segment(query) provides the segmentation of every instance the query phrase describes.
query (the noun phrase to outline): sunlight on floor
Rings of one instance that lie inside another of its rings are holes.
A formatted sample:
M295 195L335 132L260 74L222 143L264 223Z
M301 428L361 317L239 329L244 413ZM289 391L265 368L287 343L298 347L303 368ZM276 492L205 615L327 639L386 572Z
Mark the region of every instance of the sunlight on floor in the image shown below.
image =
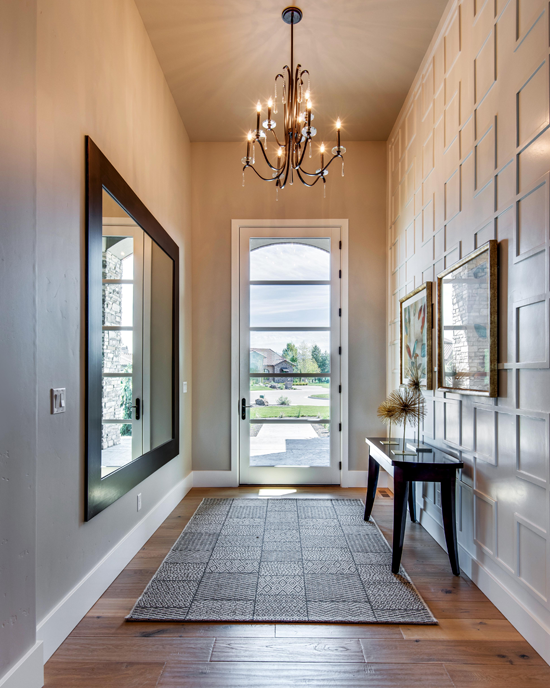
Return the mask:
M259 497L267 498L272 497L283 496L289 494L295 493L298 491L295 489L288 489L280 488L282 489L272 488L261 488L259 491Z

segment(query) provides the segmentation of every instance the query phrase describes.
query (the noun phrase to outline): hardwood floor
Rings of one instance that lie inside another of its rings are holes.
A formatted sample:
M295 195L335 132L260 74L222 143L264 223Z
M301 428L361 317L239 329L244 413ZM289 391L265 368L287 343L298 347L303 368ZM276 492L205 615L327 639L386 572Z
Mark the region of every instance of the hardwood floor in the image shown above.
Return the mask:
M45 665L45 685L50 688L275 688L304 685L314 688L392 688L418 685L427 688L479 686L485 688L535 688L550 685L550 668L467 576L453 577L446 554L420 525L408 522L402 562L439 622L438 626L388 625L173 623L128 622L124 619L203 497L258 497L258 487L192 489ZM295 496L364 498L364 490L329 487L298 487ZM372 513L387 539L392 542L392 499L380 493Z

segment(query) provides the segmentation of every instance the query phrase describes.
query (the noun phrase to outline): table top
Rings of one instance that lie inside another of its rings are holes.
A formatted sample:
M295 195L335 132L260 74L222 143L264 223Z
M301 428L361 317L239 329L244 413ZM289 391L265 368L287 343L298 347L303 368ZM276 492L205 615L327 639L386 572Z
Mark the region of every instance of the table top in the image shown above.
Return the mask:
M383 463L390 462L392 466L397 466L417 464L424 465L433 465L458 469L463 467L463 462L450 454L433 447L431 451L424 451L417 454L402 456L393 454L391 449L402 450L402 440L400 440L398 445L389 445L381 444L387 437L380 437L374 438L366 437L365 442L371 447L373 459L382 459ZM412 451L408 446L407 451Z

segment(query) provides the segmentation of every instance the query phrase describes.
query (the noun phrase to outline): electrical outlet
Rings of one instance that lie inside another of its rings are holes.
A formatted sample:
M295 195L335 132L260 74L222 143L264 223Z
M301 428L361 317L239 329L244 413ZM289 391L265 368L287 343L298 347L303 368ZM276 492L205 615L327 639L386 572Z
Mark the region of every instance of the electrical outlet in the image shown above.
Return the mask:
M142 506L142 498L141 493L138 493L137 496L137 511L140 511Z
M64 413L66 410L66 388L51 388L51 414L55 414Z

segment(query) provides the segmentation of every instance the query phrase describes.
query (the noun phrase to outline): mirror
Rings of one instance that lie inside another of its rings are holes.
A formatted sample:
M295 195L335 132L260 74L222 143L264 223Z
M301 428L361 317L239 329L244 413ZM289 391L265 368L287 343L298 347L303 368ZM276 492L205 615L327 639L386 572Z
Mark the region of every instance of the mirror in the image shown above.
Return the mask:
M497 397L497 242L493 239L438 275L438 374L439 390L493 397Z
M177 454L179 450L178 426L177 335L177 299L178 249L174 242L156 221L93 143L88 138L88 152L87 351L87 496L86 519L91 518Z

